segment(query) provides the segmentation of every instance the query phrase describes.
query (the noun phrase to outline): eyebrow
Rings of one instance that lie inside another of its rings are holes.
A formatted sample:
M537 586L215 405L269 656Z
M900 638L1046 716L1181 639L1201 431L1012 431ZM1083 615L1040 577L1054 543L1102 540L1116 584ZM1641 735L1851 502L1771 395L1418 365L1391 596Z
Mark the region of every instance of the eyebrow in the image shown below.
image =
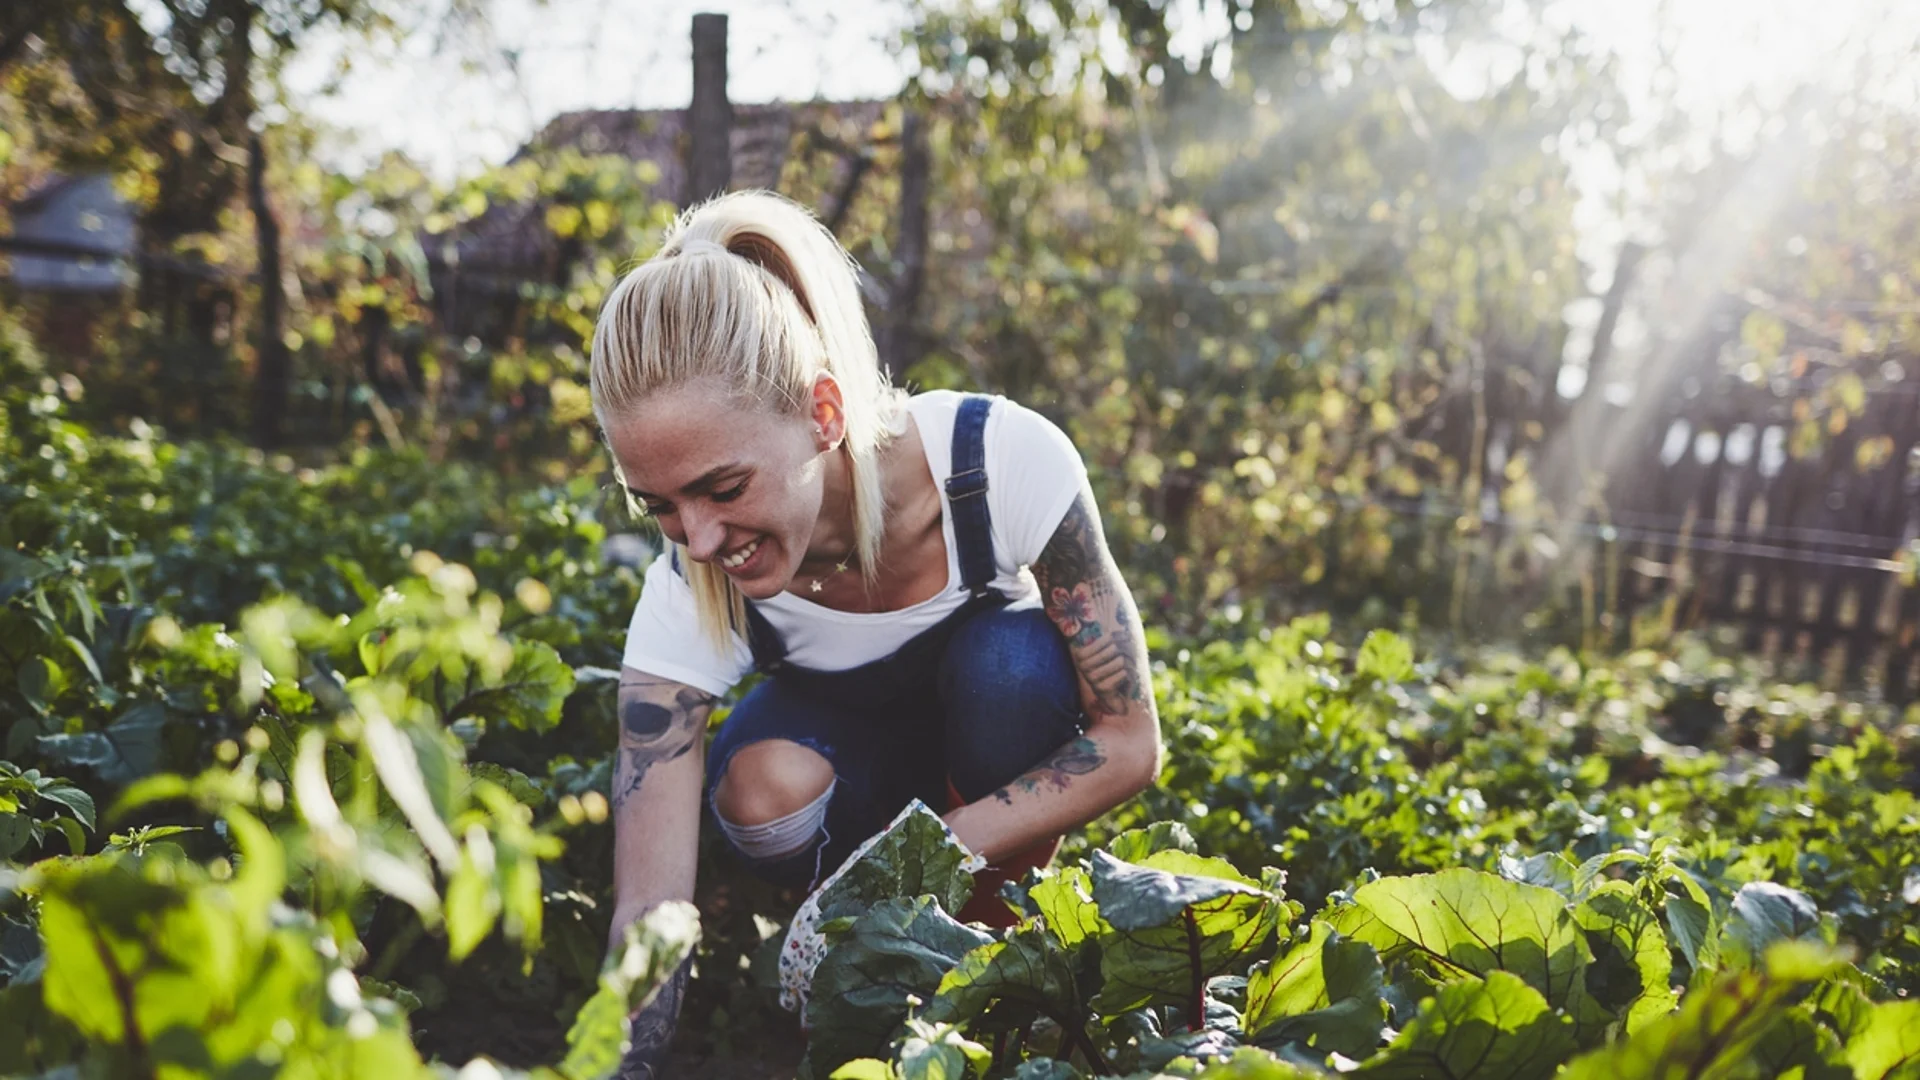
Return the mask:
M719 480L730 473L744 468L744 464L735 462L717 466L691 481L680 490L682 494L698 494L710 491ZM651 493L629 486L627 490L635 497L643 500L660 498Z

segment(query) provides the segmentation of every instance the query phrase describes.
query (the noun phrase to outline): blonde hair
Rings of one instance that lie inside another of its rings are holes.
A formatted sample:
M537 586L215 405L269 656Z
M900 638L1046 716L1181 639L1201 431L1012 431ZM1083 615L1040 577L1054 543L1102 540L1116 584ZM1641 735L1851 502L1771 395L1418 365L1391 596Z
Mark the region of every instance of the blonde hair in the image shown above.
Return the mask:
M590 383L594 411L602 432L649 394L707 378L744 400L787 415L806 416L813 384L820 373L831 373L842 391L845 432L841 447L850 464L856 564L869 587L876 579L886 511L879 459L903 398L882 369L860 299L856 263L831 233L802 206L769 191L747 191L723 195L685 212L670 228L659 252L624 276L610 292L599 315L591 348ZM745 600L721 570L690 559L683 546L676 545L703 629L714 644L728 648L731 633L745 633Z

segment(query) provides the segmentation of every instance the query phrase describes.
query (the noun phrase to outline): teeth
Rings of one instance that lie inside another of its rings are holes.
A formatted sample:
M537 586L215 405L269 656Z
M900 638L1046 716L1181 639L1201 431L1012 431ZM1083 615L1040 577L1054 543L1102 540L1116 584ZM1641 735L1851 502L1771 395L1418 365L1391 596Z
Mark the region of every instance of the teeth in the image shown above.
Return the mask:
M721 557L719 561L727 568L736 568L743 564L756 551L760 540L755 540L746 547L735 554Z

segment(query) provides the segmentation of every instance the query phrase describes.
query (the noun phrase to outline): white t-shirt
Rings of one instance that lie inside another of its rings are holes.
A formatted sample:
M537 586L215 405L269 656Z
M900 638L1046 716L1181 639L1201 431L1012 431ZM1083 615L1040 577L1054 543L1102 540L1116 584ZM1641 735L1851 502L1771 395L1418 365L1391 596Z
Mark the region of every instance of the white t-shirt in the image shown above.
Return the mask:
M998 399L991 410L984 431L988 505L996 568L992 588L1018 602L1037 599L1037 589L1026 567L1040 555L1086 482L1085 465L1066 434L1044 417L1009 400ZM788 662L801 668L823 671L847 670L891 655L914 636L940 622L966 601L950 508L942 496L942 527L947 554L948 584L934 597L895 612L853 613L827 608L788 592L754 603L786 645ZM627 634L624 665L721 696L753 668L747 640L736 633L730 650L718 652L700 628L691 588L672 568L668 553L651 563ZM953 428L963 394L933 390L910 398L907 407L918 429L934 484L943 492L951 467Z

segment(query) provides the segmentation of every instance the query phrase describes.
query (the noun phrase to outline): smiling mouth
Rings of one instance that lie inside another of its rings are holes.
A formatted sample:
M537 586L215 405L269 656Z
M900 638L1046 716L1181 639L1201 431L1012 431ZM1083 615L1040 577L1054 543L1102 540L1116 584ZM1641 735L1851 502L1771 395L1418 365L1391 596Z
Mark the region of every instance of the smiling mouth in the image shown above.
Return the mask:
M718 560L722 566L728 569L736 569L743 565L756 551L762 541L757 539L732 554L721 556Z

